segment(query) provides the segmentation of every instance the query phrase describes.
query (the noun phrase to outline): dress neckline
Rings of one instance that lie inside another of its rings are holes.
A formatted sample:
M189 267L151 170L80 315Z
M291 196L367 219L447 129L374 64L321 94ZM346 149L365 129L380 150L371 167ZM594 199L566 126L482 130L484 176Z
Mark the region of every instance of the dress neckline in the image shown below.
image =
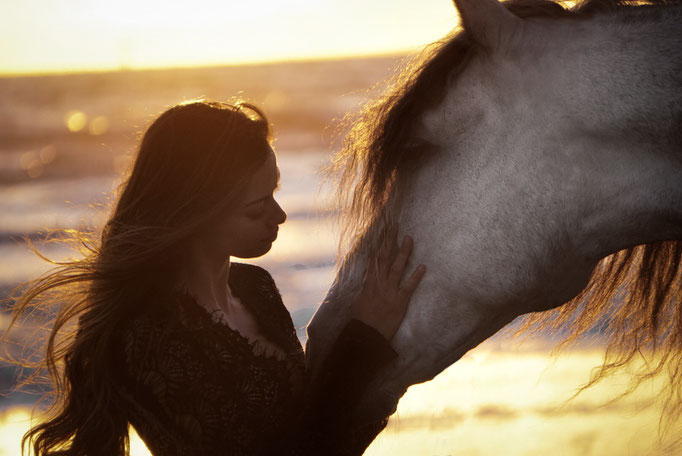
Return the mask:
M277 346L281 351L280 353L284 358L280 357L277 351L272 352L259 340L250 338L228 324L221 309L210 310L201 305L195 296L190 293L188 289L173 289L173 291L184 298L184 302L188 303L204 317L214 326L229 333L242 343L247 345L253 356L268 359L274 359L281 362L290 362L289 357L284 348ZM251 299L245 298L245 293L239 289L242 284L238 281L234 281L233 268L240 268L244 265L241 263L232 263L230 273L228 277L228 283L233 294L238 297L244 306L251 314L262 332L262 325L260 321L258 313L252 304ZM271 344L276 345L274 342L270 341Z

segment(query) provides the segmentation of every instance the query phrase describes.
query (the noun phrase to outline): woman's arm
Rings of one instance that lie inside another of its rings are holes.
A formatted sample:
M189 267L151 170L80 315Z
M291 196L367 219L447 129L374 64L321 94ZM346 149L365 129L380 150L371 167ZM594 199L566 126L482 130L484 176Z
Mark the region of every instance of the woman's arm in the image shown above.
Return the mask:
M366 271L362 287L352 305L352 319L342 331L334 345L325 363L304 421L306 428L305 454L350 455L361 454L387 424L388 417L363 428L353 426L352 415L368 384L377 373L397 356L390 343L404 316L410 298L426 271L422 264L401 287L400 282L412 249L412 240L407 236L399 249L396 242L397 227L393 227L389 232L377 258Z
M361 429L353 426L352 419L354 407L362 397L366 387L377 372L397 356L386 339L375 329L356 319L352 319L342 331L328 356L318 381L317 393L310 403L304 422L304 431L303 454L348 455L361 454L388 422L388 417Z

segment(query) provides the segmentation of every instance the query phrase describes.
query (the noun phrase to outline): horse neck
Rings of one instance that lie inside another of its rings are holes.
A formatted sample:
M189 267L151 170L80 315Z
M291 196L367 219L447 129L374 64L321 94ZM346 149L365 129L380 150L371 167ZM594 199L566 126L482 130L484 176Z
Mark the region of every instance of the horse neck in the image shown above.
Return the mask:
M578 218L577 225L581 227L577 245L581 246L586 258L600 259L621 249L657 241L682 239L682 157L676 158L668 154L660 153L612 139L599 140L599 144L586 148L579 163L583 177L581 181L580 198L576 199L580 207L575 213Z
M678 5L657 16L646 10L629 11L622 16L605 14L582 20L542 23L531 29L532 42L526 49L520 65L526 68L536 68L532 85L538 89L538 95L560 103L566 114L576 121L581 133L618 135L636 141L647 141L654 145L670 146L669 139L672 135L677 141L678 154L680 145L680 122L682 99L682 81L679 76L682 69L682 5ZM564 93L557 96L556 90Z
M539 72L537 84L548 89L547 98L562 108L569 127L563 132L566 143L571 145L567 152L580 176L582 197L576 212L582 235L581 243L588 258L600 258L627 247L661 240L682 239L682 80L679 75L682 70L682 6L676 5L657 15L654 10L641 9L627 12L628 17L597 15L590 19L555 25L544 42L550 43L542 54L540 66L549 70ZM557 87L562 94L556 95Z

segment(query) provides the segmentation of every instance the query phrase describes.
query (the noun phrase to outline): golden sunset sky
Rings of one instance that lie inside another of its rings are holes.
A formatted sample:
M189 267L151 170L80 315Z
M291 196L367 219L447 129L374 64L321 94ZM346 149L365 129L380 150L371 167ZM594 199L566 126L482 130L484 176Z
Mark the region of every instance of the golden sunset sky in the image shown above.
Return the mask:
M415 50L444 36L456 25L457 16L451 0L190 0L46 0L14 1L4 0L0 4L0 74L4 75L188 66L234 64L255 62L382 54Z

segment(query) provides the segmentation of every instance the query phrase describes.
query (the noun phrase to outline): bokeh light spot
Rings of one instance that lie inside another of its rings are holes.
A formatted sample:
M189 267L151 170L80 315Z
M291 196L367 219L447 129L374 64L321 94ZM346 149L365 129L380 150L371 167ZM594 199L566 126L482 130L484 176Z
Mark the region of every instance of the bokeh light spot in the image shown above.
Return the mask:
M109 122L107 117L103 116L97 116L90 121L89 126L89 130L90 134L95 135L101 135L107 132L109 128Z
M68 129L72 132L77 132L81 130L86 126L87 122L87 117L82 111L76 110L72 110L66 113L65 119L66 125Z
M53 162L56 157L56 149L54 145L47 145L40 150L39 154L40 160L43 164L47 164Z
M20 165L22 169L26 172L29 177L34 178L40 176L44 171L43 167L43 163L40 159L38 154L33 151L29 151L22 154L20 158Z
M36 155L33 151L29 151L24 153L23 153L20 158L20 164L21 168L25 170L28 169L31 162L36 159Z

